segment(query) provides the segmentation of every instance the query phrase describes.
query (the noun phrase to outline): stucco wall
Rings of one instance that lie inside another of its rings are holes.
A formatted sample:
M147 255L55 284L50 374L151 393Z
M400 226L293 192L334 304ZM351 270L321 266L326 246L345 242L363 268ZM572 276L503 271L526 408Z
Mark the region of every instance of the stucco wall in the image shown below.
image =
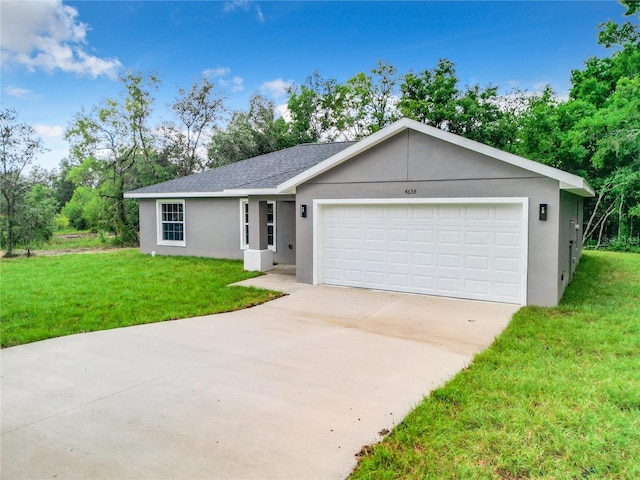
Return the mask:
M277 224L276 233L276 251L274 254L274 262L281 264L295 264L296 260L296 227L295 223L296 219L296 212L295 201L278 201L276 204L276 220Z
M583 214L583 198L561 190L560 196L559 232L558 252L558 270L560 274L558 277L558 302L562 296L566 287L572 279L576 268L582 254Z
M559 267L558 235L560 194L557 181L521 169L413 131L406 131L298 188L297 193L297 205L306 204L308 208L308 218L299 218L297 228L297 278L299 282L312 283L313 273L313 198L444 198L467 197L529 197L528 282L527 304L542 305L555 305L560 295L558 287ZM549 213L547 221L538 220L539 203L549 204ZM415 190L416 194L406 195L406 190Z
M242 259L243 255L240 245L240 200L236 198L185 199L185 227L186 247L157 245L157 212L155 199L140 199L140 249L142 253L150 253L154 251L162 255L181 255L219 258ZM273 256L276 263L295 264L295 205L293 201L284 202L280 201L276 203L276 251Z
M186 199L184 208L186 247L157 245L157 223L156 200L140 199L140 249L142 253L150 253L154 251L162 255L180 255L238 259L243 258L240 248L240 213L239 200L235 198L218 198L214 199Z

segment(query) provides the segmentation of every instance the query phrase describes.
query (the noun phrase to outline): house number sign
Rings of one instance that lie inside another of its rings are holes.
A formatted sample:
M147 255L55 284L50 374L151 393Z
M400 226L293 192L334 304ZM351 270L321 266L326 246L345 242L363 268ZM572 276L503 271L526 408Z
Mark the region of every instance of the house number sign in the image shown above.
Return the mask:
M405 189L405 191L404 191L406 195L416 195L417 193L417 189Z

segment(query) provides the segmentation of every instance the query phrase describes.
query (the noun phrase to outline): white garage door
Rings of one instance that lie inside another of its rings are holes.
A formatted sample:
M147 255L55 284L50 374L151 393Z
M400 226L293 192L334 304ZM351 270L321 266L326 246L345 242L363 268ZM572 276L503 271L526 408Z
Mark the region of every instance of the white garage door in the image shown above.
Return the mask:
M329 284L521 304L525 304L526 274L526 223L523 218L523 203L458 203L444 204L406 203L372 204L365 203L343 204L318 204L317 219L316 283Z

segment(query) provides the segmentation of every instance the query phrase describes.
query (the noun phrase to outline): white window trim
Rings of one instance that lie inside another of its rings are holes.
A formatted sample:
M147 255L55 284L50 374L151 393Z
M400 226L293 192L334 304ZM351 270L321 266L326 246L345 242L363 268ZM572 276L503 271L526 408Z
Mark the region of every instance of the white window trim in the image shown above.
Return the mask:
M248 200L248 198L240 199L240 246L241 250L245 250L249 249L249 245L246 241L245 234L245 205L248 205ZM273 204L273 245L268 245L268 249L274 252L276 251L277 227L276 228L277 222L276 214L277 208L277 201L267 201L267 204Z
M240 199L239 205L240 207L240 246L241 250L246 250L250 247L246 241L245 232L245 228L248 224L249 221L245 222L245 206L248 206L248 199Z
M157 245L168 246L186 247L186 216L185 199L165 199L156 201L156 212L157 234ZM162 221L162 204L181 204L183 211L183 241L169 240L163 240Z

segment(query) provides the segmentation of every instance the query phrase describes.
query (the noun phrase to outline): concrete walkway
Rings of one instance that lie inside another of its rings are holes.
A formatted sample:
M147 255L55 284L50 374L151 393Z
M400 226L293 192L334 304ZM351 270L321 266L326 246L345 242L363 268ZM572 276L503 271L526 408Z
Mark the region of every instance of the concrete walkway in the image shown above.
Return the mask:
M296 285L292 276L274 273L248 282L289 290L289 296L243 311L64 337L2 350L2 419L1 478L236 479L345 479L356 462L355 455L363 445L380 440L380 431L394 427L428 392L461 369L505 327L517 306L351 289Z

